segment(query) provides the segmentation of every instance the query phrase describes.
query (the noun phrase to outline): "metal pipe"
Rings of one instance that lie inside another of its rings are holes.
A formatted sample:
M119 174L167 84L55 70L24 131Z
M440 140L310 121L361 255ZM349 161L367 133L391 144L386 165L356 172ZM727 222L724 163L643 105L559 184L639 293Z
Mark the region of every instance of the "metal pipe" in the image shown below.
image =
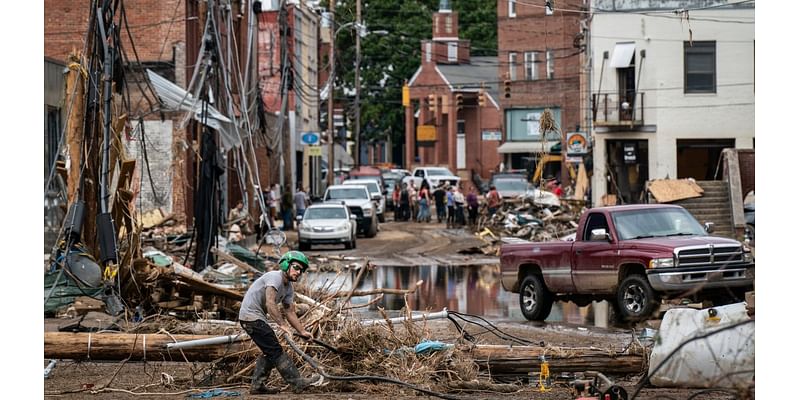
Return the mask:
M249 339L249 336L245 333L241 333L241 334L224 336L202 339L186 341L174 343L169 343L166 345L167 349L182 349L206 345L227 344Z
M448 309L443 307L443 311L432 313L424 313L412 316L409 320L411 321L430 320L447 318L449 313ZM380 323L385 323L388 321L385 319L376 319L372 320L362 320L360 324L367 326ZM398 322L404 322L408 320L406 317L394 317L387 320L393 323Z

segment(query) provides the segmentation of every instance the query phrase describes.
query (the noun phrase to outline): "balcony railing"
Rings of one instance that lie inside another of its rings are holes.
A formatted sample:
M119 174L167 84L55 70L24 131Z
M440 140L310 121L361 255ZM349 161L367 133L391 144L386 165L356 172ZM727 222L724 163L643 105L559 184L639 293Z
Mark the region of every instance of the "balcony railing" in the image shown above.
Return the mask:
M595 125L604 126L639 126L644 125L643 111L644 107L644 92L631 93L622 96L617 92L613 93L596 93L592 95L592 112Z

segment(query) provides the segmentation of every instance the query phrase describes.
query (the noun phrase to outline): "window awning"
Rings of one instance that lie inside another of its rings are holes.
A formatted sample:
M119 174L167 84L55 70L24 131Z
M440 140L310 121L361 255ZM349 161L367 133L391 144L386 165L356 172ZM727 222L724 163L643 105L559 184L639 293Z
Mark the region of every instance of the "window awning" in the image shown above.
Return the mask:
M621 42L620 43L616 43L611 60L611 64L610 64L612 68L626 68L630 66L633 55L635 51L635 42Z
M552 146L561 142L557 141L547 141L543 143L540 141L516 141L512 142L506 142L497 148L498 153L530 153L549 152Z

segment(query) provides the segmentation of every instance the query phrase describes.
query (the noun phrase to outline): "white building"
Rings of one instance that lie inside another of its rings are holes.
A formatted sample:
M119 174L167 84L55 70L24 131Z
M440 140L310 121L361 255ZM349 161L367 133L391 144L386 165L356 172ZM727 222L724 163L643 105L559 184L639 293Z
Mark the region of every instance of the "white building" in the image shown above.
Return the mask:
M602 206L604 194L616 194L623 203L641 203L644 198L644 185L647 180L668 178L720 179L722 169L718 161L723 148L751 149L755 144L755 21L754 2L707 0L593 0L590 43L591 69L590 89L593 118L593 204Z

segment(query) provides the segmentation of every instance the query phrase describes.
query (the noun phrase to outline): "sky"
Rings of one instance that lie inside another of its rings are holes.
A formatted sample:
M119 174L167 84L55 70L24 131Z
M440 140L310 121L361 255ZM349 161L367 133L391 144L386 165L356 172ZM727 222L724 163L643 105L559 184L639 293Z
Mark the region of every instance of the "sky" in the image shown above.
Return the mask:
M2 160L4 183L2 234L5 252L3 266L6 284L2 291L5 324L4 375L4 396L20 393L26 398L43 398L43 352L43 257L41 252L43 191L43 42L43 0L4 3L3 48L6 59L3 65L3 108L5 137L9 139ZM800 129L790 127L799 102L791 96L798 94L797 63L797 43L789 42L795 38L787 28L794 25L800 8L796 2L758 2L756 13L756 126L759 148L757 155L756 181L759 188L759 246L756 252L758 297L757 312L760 318L757 346L757 398L771 398L770 394L784 394L794 378L789 364L795 357L787 357L788 352L797 352L793 297L800 284L793 251L797 238L793 234L798 220L793 201L800 191L794 184L794 173L800 166L791 162L798 153Z

